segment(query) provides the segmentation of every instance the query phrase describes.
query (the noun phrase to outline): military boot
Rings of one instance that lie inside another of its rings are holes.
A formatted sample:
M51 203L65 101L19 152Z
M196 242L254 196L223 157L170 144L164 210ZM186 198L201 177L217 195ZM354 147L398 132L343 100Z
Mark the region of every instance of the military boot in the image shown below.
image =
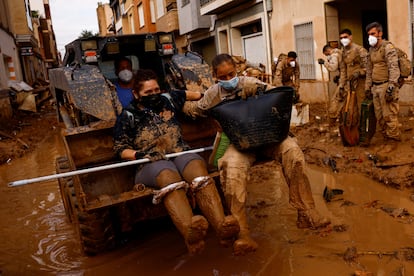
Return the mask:
M204 239L206 235L208 227L208 221L202 216L198 215L194 216L186 194L186 190L180 189L179 190L175 190L166 195L163 200L165 206L174 224L184 238L188 251L191 255L199 253L204 249L205 244ZM180 175L177 172L165 169L156 177L157 185L162 188L174 183L180 182L182 180Z
M186 166L182 173L185 179L191 179L191 189L198 205L204 215L212 226L216 233L222 246L228 247L233 243L240 229L237 220L232 216L225 216L222 203L214 181L208 174L204 161L200 160L191 160Z

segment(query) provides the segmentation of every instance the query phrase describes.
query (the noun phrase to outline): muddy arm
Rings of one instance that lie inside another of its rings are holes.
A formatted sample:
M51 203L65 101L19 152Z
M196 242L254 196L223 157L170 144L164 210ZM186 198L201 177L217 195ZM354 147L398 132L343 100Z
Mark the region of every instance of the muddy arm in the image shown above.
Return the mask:
M185 92L186 94L186 100L189 101L196 101L200 99L201 99L202 95L200 92L198 92L186 90Z

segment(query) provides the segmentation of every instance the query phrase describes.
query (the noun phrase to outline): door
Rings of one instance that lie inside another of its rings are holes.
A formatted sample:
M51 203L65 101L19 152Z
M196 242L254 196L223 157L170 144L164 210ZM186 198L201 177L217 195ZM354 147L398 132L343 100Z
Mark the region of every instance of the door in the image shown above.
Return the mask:
M258 66L261 62L264 66L266 63L266 47L264 38L262 34L256 34L254 35L246 36L242 37L243 41L243 43L244 55L247 61L253 66Z

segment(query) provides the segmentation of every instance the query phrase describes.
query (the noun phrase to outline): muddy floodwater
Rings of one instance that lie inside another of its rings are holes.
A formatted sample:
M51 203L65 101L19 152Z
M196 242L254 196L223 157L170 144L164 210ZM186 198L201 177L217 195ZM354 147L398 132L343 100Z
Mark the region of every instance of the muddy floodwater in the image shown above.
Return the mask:
M288 203L288 190L285 182L281 180L280 166L274 162L259 164L252 169L252 178L249 188L249 216L252 234L259 245L258 252L242 257L234 257L230 248L221 248L212 232L207 235L205 251L201 255L192 257L188 256L182 239L168 219L161 220L125 239L124 244L112 251L92 257L83 256L75 232L67 220L56 181L52 181L11 188L7 187L7 182L55 173L54 159L65 152L57 134L52 133L36 151L22 158L0 166L0 265L1 275L215 275L354 275L414 275L414 228L413 222L414 206L409 193L389 188L361 176L342 173L332 174L329 170L312 167L307 170L318 209L332 220L332 226L320 231L296 229L296 212ZM344 194L336 196L327 204L323 199L323 191L326 186L332 189L342 189ZM365 271L373 274L357 274Z

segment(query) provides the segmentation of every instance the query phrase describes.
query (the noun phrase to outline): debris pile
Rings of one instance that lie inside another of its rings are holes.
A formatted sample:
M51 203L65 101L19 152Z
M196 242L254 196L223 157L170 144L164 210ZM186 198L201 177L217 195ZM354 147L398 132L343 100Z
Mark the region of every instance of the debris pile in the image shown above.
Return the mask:
M237 56L233 55L232 58L236 65L237 73L240 76L248 76L255 77L259 79L264 82L271 84L272 82L272 75L266 74L266 66L260 63L259 66L254 66L248 62L245 58L241 56Z

